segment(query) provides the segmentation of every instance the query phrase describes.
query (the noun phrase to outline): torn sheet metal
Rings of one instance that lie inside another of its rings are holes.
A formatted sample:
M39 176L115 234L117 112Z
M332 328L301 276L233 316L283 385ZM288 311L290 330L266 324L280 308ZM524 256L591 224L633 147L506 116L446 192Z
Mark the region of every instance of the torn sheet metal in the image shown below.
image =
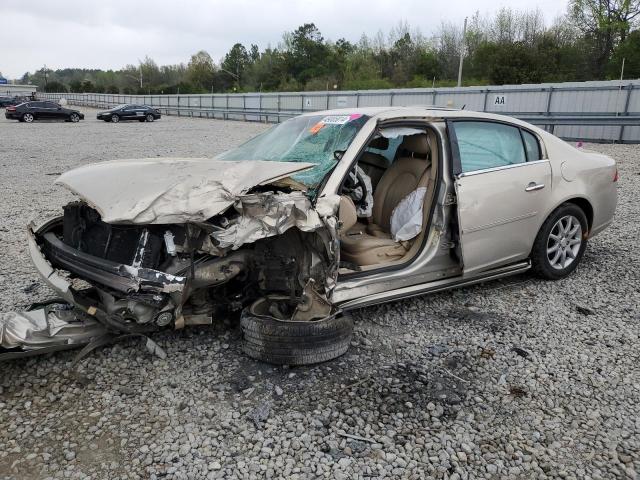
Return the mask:
M106 333L105 327L96 320L65 303L54 303L30 311L18 312L0 313L0 348L5 349L20 349L24 351L29 351L64 345L83 345Z
M305 232L314 231L322 227L324 223L316 209L314 209L308 197L303 192L281 193L267 192L242 196L234 203L234 207L241 215L225 229L213 232L211 236L218 242L220 248L230 247L235 250L244 244L253 242L257 240L282 234L292 227L296 227Z
M56 182L63 185L79 196L99 212L103 221L107 223L150 224L161 224L203 222L231 206L237 198L253 187L286 177L294 173L313 167L313 163L266 161L255 160L247 161L228 161L203 158L153 158L149 159L117 160L84 166L63 174Z

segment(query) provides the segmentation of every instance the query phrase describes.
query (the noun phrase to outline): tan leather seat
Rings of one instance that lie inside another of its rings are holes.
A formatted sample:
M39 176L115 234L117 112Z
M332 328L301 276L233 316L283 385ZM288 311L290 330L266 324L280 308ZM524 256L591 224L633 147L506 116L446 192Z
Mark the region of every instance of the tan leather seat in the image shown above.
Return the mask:
M401 259L411 247L411 242L395 242L389 233L390 219L393 210L405 196L420 186L428 186L430 175L430 148L426 134L407 136L398 149L399 155L382 177L374 193L374 202L372 216L373 223L365 226L359 222L341 236L341 258L345 261L361 266L371 265Z

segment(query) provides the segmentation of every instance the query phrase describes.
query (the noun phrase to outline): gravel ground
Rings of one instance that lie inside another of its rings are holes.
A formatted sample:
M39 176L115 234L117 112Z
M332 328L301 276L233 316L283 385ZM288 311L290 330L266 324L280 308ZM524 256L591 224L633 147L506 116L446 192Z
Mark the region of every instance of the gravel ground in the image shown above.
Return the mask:
M100 350L82 361L79 381L69 369L74 352L0 364L0 478L333 478L446 478L450 480L481 478L636 478L640 468L640 381L639 354L640 256L637 246L640 235L640 170L638 146L588 145L617 159L621 175L616 224L589 243L582 265L569 279L548 283L525 275L470 288L355 311L356 332L352 348L341 359L311 368L276 368L252 361L241 354L238 330L223 326L164 333L153 336L169 355L164 361L150 356L139 342L131 341ZM263 130L264 125L169 117L152 124L104 124L93 119L95 111L87 109L87 120L77 125L58 123L21 124L0 119L1 211L0 238L4 260L0 266L0 311L17 310L51 295L31 266L25 246L24 226L32 217L43 218L55 213L71 197L52 183L57 173L93 161L140 156L210 156Z

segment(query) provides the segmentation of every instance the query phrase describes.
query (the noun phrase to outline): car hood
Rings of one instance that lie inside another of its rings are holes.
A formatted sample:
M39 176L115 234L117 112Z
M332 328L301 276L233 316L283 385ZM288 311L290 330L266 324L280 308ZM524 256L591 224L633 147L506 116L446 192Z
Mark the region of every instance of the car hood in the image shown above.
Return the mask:
M239 195L243 195L253 187L268 183L314 166L310 163L266 161L227 161L204 158L149 158L102 162L74 169L61 175L56 181L76 194L99 212L105 223L150 224L162 224L203 222L231 206Z

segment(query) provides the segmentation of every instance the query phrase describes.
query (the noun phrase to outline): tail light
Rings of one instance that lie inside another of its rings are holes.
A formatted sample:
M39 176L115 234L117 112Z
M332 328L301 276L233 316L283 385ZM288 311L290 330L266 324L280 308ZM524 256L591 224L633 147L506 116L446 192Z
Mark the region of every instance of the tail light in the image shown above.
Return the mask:
M617 182L619 178L619 174L617 166L615 168L614 178L613 176L613 182Z
M8 111L14 111L16 110L15 106L9 106L5 109Z

